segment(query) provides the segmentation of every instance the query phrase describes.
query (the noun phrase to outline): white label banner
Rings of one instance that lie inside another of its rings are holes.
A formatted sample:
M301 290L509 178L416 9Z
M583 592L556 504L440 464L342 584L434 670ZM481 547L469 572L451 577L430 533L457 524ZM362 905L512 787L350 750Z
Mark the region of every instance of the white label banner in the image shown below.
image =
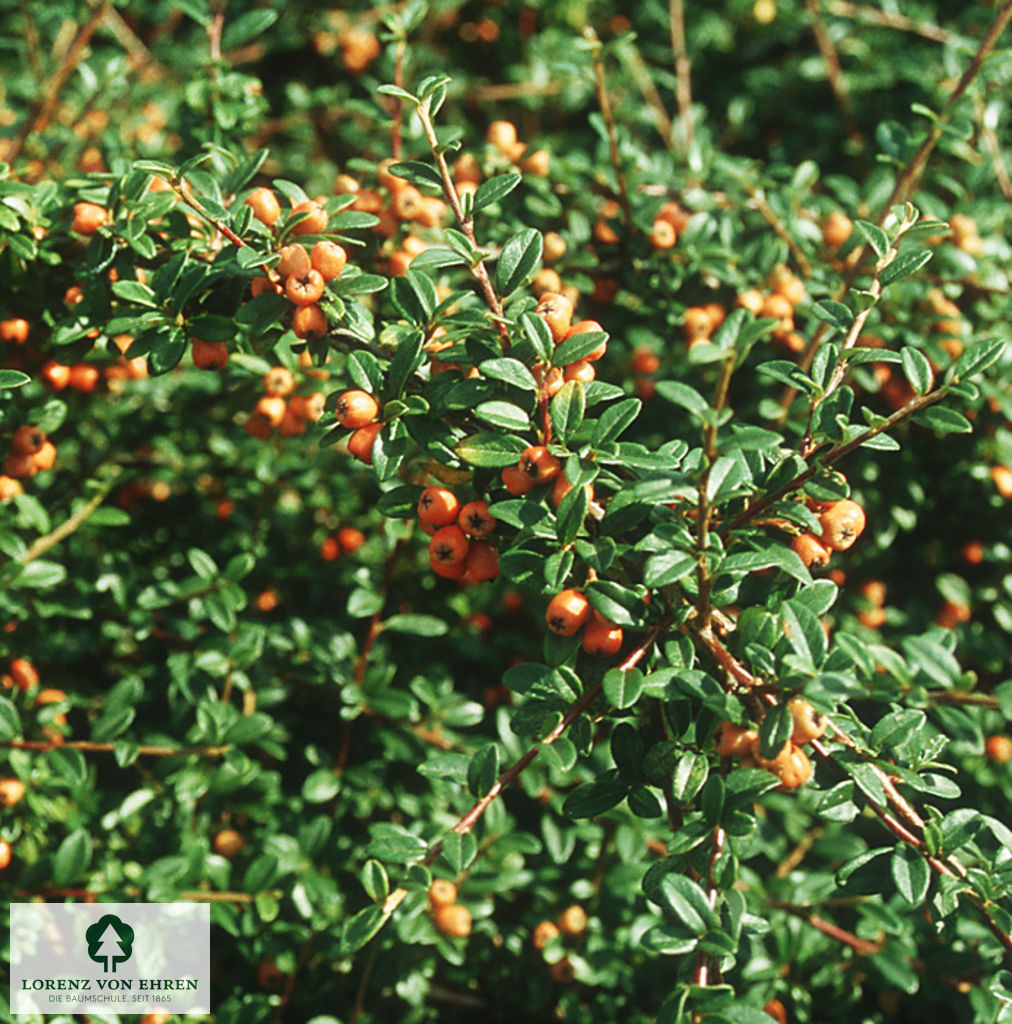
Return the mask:
M160 1010L174 1014L210 1013L210 913L208 904L176 903L10 904L10 1011L13 1015L98 1012L141 1013Z

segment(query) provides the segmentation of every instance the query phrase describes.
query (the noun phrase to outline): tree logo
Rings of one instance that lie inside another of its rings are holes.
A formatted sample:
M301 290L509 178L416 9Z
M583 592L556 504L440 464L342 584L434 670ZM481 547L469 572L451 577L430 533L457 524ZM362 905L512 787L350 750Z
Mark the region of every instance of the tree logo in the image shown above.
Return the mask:
M115 973L117 964L127 961L131 957L134 934L133 929L114 914L106 914L85 931L89 957L95 962L103 964L104 972Z

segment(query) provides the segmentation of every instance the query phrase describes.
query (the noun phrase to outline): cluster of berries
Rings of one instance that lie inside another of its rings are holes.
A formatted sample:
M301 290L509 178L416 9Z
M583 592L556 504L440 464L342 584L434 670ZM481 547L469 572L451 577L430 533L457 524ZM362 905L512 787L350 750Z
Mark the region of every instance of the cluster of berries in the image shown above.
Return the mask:
M540 922L532 931L532 945L540 952L562 936L574 938L583 934L587 930L588 916L582 905L574 904L563 911L555 921L547 920ZM567 955L549 964L549 971L554 980L561 983L569 983L574 979L575 971L572 963Z
M472 929L472 916L467 907L457 902L457 885L445 879L435 879L429 889L428 896L435 926L441 934L455 938L463 938L469 935Z
M305 432L307 423L317 421L323 416L325 397L320 391L307 395L292 394L296 385L295 377L288 369L278 366L270 369L263 377L263 394L258 400L245 425L245 429L251 436L262 439L269 437L273 430L277 429L280 435L286 437L299 435Z
M810 778L812 770L809 758L803 747L824 734L828 725L828 719L800 697L791 698L788 705L793 725L791 737L772 759L765 758L761 755L759 734L756 729L743 727L729 721L720 722L714 734L714 744L717 754L722 757L738 757L744 767L757 767L771 772L780 779L780 789L785 791L797 788Z
M602 656L611 656L620 650L624 638L622 628L604 617L596 609L592 609L586 596L577 589L568 588L555 595L550 601L546 610L546 623L551 631L560 636L572 636L581 631L581 646L587 654Z
M11 449L3 464L3 474L0 478L0 500L7 500L22 492L20 479L33 476L41 470L49 469L54 465L56 457L56 448L41 429L35 426L25 425L16 430L11 439Z
M822 568L827 564L833 551L842 551L851 547L865 528L866 518L862 507L851 499L828 502L819 502L809 498L808 505L817 515L821 530L820 536L806 531L795 538L791 546L808 568Z
M778 321L772 333L773 341L792 353L800 353L808 346L804 337L795 330L794 308L805 300L806 292L803 281L791 272L789 268L781 264L774 268L768 279L766 291L750 289L737 296L735 304L748 310L756 317L772 318Z
M424 532L430 535L429 554L431 566L438 575L468 583L478 583L493 579L500 575L498 550L485 539L496 528L496 520L488 512L489 504L481 500L470 501L462 506L454 493L446 487L435 485L424 488L420 496L417 509L419 522Z

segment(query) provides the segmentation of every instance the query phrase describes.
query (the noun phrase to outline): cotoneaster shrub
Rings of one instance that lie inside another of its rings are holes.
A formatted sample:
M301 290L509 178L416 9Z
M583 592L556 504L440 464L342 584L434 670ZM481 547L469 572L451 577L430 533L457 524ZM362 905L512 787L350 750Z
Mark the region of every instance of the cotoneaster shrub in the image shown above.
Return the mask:
M62 3L6 12L0 182L3 667L0 872L8 900L211 900L217 1021L630 1020L675 1022L1005 1020L1012 995L1008 845L1012 447L1008 353L1008 4L920 5L916 14L834 3L422 5L334 10L188 1L141 10Z

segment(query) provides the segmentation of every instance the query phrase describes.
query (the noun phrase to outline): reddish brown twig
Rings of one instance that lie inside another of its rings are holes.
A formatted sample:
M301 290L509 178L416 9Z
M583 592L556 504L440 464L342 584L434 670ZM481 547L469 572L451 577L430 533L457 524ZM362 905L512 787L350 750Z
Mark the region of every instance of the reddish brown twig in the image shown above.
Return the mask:
M617 140L617 133L606 82L602 53L603 47L594 30L588 26L584 31L584 35L592 44L591 54L595 78L595 90L605 125L609 149L610 161L616 177L620 205L622 209L624 222L627 230L632 229L632 215L625 172L622 167Z
M72 740L60 742L44 741L9 740L0 743L0 748L7 748L43 752L58 749L74 749L84 752L114 753L118 744L83 740ZM174 747L151 745L142 745L137 748L139 755L161 757L196 755L211 757L222 756L232 748L230 744L214 746Z
M841 112L847 137L856 148L863 148L864 141L857 127L849 94L836 49L824 22L819 6L819 0L805 0L807 9L812 21L813 33L825 66L829 84Z
M693 139L691 80L691 64L687 51L685 31L683 0L669 0L669 23L676 78L676 96L679 112L679 121L682 147L687 152L692 145Z

